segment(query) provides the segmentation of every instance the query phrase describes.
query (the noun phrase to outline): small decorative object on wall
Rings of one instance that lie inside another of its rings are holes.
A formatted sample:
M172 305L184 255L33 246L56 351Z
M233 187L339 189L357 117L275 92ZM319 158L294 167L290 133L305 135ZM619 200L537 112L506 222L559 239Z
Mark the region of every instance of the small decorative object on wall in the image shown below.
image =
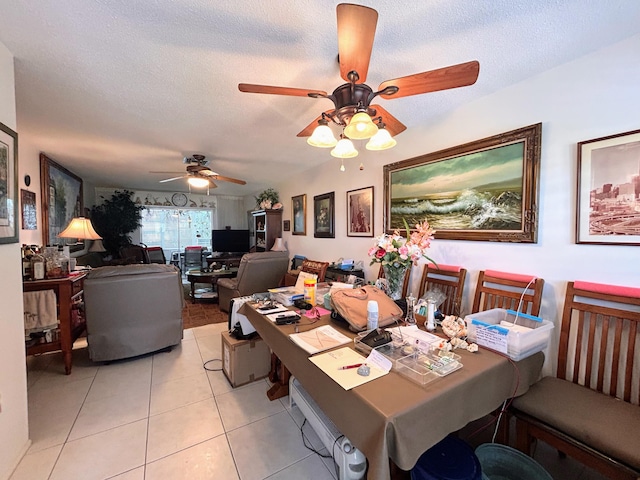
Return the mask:
M286 231L290 231L290 220L284 220L283 223L283 230Z
M23 189L21 189L22 220L22 230L37 230L37 220L36 199L35 192L31 192Z
M18 210L18 183L17 176L18 172L17 133L0 122L0 244L11 243L18 243L18 229L16 225Z
M539 123L484 139L384 166L384 230L389 233L403 227L403 218L412 226L426 219L435 231L435 239L445 239L537 243L538 193L542 125Z
M637 209L640 186L640 130L628 132L590 140L578 143L578 163L576 243L618 245L640 245L640 213Z
M296 196L292 197L292 201L293 235L306 235L306 194Z
M357 237L373 237L374 221L374 209L373 205L374 197L373 198L374 186L353 190L347 192L347 235Z
M335 218L335 196L333 191L322 195L314 196L314 237L319 238L335 238L334 228Z
M67 227L72 218L83 216L83 180L42 153L40 155L42 212L43 222L43 245L51 246L64 243L70 245L71 252L83 249L83 243L78 243L78 239L61 239L57 235Z

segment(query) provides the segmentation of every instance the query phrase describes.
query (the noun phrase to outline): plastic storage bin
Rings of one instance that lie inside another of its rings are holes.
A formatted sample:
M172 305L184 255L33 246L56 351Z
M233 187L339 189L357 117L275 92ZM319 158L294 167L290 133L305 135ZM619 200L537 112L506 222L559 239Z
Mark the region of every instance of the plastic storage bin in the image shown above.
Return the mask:
M520 360L545 349L548 345L554 325L549 321L534 316L505 309L497 308L467 315L465 319L467 324L469 340L482 346L506 353L509 357L516 361Z
M441 441L422 454L410 472L411 480L482 480L482 468L479 460L471 447L464 441L456 437L450 435Z

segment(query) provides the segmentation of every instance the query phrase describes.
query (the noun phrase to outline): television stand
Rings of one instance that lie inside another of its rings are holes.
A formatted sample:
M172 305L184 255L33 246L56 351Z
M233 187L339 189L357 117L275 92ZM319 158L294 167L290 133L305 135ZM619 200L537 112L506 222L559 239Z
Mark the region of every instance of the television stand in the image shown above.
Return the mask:
M207 266L211 269L213 264L223 265L227 268L235 268L239 267L240 262L243 255L242 253L215 253L217 254L210 255L206 257Z

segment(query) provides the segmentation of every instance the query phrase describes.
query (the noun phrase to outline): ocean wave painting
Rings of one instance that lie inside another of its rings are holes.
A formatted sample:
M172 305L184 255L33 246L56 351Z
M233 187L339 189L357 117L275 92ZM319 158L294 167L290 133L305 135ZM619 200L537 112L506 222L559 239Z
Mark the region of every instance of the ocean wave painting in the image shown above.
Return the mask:
M535 241L535 228L538 166L541 125L538 124L464 145L385 166L386 230L403 229L405 219L410 226L426 220L436 231L436 238L511 241Z

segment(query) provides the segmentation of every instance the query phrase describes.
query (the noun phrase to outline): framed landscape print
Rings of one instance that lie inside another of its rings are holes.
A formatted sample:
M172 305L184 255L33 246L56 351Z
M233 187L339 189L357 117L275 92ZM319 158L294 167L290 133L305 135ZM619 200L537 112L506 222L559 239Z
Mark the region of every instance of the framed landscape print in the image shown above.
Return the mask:
M0 122L0 244L13 243L17 243L19 236L17 224L18 208L18 180L17 133Z
M303 194L292 197L292 208L293 228L292 235L306 235L306 194Z
M83 244L74 239L62 239L57 236L69 223L72 218L83 216L83 184L82 179L49 158L44 154L40 154L42 211L43 223L43 241L45 246L52 246L60 244L68 244L72 252L83 248Z
M347 236L360 237L373 237L374 224L373 205L373 198L374 186L353 190L347 192Z
M576 243L618 245L640 245L640 212L637 208L640 191L640 129L578 143Z
M537 242L538 196L542 124L536 124L469 143L384 166L384 228L387 233L404 228L404 219L411 227L426 219L436 232L435 238L445 239L533 243Z
M335 238L334 228L335 206L335 197L334 192L319 195L314 197L314 237L319 238Z

